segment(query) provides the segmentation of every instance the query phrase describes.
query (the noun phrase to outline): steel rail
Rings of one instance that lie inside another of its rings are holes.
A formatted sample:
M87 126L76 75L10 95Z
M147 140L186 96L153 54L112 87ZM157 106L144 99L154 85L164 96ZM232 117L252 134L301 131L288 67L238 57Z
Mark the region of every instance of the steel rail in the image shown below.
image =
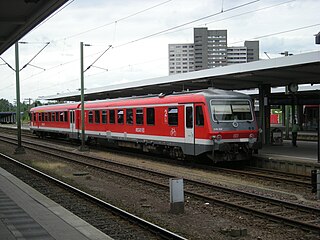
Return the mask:
M185 193L190 195L207 201L211 201L228 206L234 209L239 209L246 212L262 217L266 217L274 221L285 223L292 226L292 225L296 226L316 232L320 233L320 226L315 225L300 221L265 212L239 205L228 201L224 201L220 199L200 194L194 191L189 190L185 190ZM298 209L310 213L315 213L320 215L320 209L309 207L299 204L292 203L279 200L254 194L219 186L188 179L184 179L187 184L196 184L208 187L209 188L224 192L231 192L229 193L245 196L263 202L271 202L279 206L284 206L290 209L296 210ZM62 158L90 166L101 170L119 174L123 176L132 178L139 181L143 181L163 188L168 189L168 184L165 184L150 180L145 179L129 174L118 171L102 168L98 166L91 164L80 162L71 158L60 156L62 155L50 153L46 151L34 148L34 150L43 152L44 153L54 155L57 157ZM123 166L142 171L159 175L161 175L166 178L171 178L176 176L165 174L150 170L146 170L141 168L120 163L107 162L116 165ZM106 159L102 159L95 157L85 156L85 155L72 152L74 154L96 160L106 162ZM52 148L61 152L63 150L61 149ZM70 152L64 151L70 154ZM44 147L49 147L47 146L41 146Z
M0 152L0 156L14 163L39 175L44 178L48 179L56 184L61 186L69 191L73 192L111 211L125 219L128 219L130 222L135 223L145 228L150 230L156 234L161 236L166 239L176 239L187 240L183 237L170 231L145 220L130 213L115 206L100 199L81 190L73 186L55 178L32 167L19 161L8 156Z

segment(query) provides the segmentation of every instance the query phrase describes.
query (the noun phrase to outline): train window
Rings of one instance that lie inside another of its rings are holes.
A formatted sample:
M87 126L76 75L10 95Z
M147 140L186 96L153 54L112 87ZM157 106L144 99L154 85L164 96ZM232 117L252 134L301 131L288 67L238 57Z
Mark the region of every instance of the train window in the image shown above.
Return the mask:
M186 128L193 128L193 107L186 107Z
M147 124L150 125L154 125L155 123L155 112L154 108L147 108L146 117L147 115Z
M55 113L53 111L51 114L51 121L54 122L55 120Z
M60 122L63 122L64 120L64 112L60 112Z
M42 121L45 121L44 114L44 112L41 113L42 117L41 115L42 118Z
M169 107L168 110L168 123L169 125L173 125L177 126L178 124L178 108L176 107Z
M237 100L232 101L224 100L212 100L211 103L211 108L213 116L214 121L225 121L246 120L253 120L253 116L252 115L249 101L244 100L240 101L242 100L237 101Z
M199 126L204 126L204 118L202 106L196 106L196 125Z
M99 110L95 110L95 123L99 124L100 122L100 111Z
M40 123L42 120L42 114L40 113L38 113L38 119Z
M109 110L109 116L110 114L109 118L109 122L112 124L116 123L115 122L115 110Z
M75 112L74 111L70 111L70 123L74 123L74 119L75 115L74 117Z
M142 125L143 123L143 109L141 108L137 109L136 110L136 124Z
M64 121L67 122L68 122L68 112L66 110L64 113Z
M48 113L44 113L44 121L47 122L48 120Z
M102 123L105 124L107 123L107 112L108 111L104 110L102 112Z
M126 123L129 124L133 124L133 109L126 109Z
M93 123L93 112L91 111L89 111L89 114L88 119L89 123Z
M56 120L58 123L59 119L59 112L56 112L55 114L56 116Z
M118 119L117 117L118 121L116 122L119 124L123 124L124 122L124 111L121 109L120 108L117 112Z
M36 115L38 114L34 113L33 114L33 121L36 121Z

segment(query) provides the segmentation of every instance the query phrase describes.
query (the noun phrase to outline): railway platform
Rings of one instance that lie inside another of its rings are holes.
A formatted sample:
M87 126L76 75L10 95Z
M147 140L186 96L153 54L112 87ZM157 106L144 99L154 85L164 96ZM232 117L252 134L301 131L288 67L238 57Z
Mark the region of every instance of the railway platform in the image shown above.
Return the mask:
M102 239L109 240L111 238L100 231L51 200L46 197L0 167L0 239L13 240L17 239L32 240L38 239L45 240L98 240Z
M317 149L318 145L317 141L297 141L297 147L292 146L291 140L284 140L281 145L263 145L262 149L260 149L258 154L253 156L255 156L254 166L260 167L288 172L297 174L310 175L312 170L316 169L320 169L320 163L318 162L318 158Z

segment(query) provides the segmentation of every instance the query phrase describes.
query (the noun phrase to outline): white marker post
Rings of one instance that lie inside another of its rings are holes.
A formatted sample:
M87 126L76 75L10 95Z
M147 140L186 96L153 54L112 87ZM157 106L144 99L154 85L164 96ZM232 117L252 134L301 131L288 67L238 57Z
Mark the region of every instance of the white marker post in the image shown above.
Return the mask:
M184 213L184 194L183 179L178 179L170 178L169 182L170 188L170 213L181 214L179 213Z
M317 170L317 200L320 200L320 170Z

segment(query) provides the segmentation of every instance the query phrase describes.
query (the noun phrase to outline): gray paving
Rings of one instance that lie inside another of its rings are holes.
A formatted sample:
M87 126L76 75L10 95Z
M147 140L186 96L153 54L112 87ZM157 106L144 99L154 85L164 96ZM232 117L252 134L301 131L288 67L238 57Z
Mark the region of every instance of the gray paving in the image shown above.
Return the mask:
M309 161L317 164L318 158L317 150L318 144L317 142L303 141L297 141L297 147L292 146L292 144L290 140L284 140L282 145L264 145L262 149L260 150L259 151L259 156L264 157L272 157L276 159L282 160L299 161Z
M89 240L112 239L106 235L59 205L38 192L15 177L1 168L0 169L0 240L7 239L9 240L18 239L34 240L38 239L49 240L53 239L60 240Z

